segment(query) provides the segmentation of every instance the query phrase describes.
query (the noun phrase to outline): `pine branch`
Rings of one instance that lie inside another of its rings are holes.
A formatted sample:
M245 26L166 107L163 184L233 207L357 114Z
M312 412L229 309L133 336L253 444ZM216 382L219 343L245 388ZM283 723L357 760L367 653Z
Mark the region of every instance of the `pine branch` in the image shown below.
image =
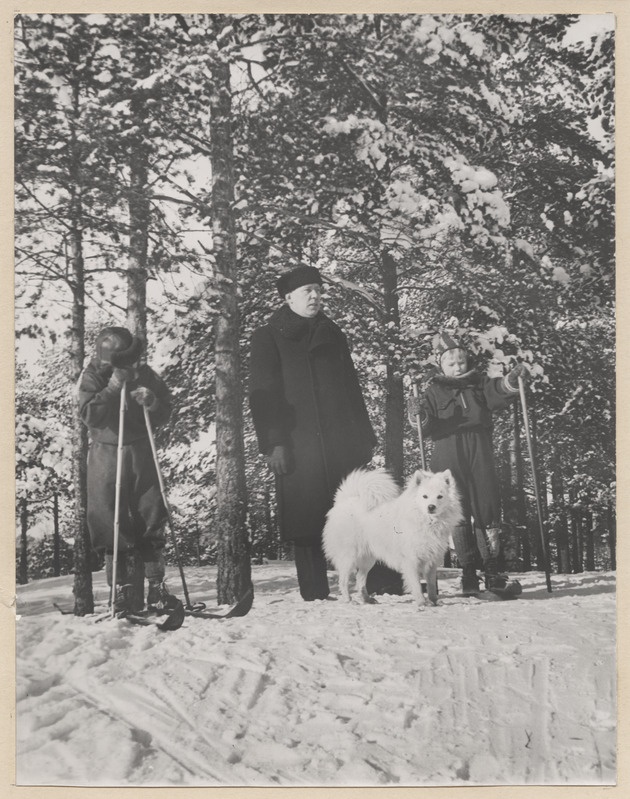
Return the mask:
M42 210L46 212L46 216L51 216L55 219L68 230L72 229L71 225L61 217L51 212L50 208L44 205L29 187L19 177L17 181L22 188L35 202Z
M190 199L193 205L195 205L206 214L212 216L212 208L198 198L193 194L179 185L179 184L167 175L163 175L162 179L168 182L179 191Z
M380 121L385 124L387 120L387 108L376 95L372 89L368 85L347 63L344 59L338 56L337 59L342 67L354 80L358 84L369 103L376 111Z

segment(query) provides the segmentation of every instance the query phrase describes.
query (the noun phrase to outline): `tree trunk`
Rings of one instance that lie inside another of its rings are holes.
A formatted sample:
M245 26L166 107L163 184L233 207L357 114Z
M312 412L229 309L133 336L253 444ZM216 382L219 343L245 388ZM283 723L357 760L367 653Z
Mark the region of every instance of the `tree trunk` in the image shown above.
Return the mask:
M520 535L522 567L525 572L531 570L531 550L527 518L527 511L524 488L524 474L520 435L520 418L517 404L513 403L512 407L513 421L513 433L510 446L510 460L513 477L514 495L514 512L516 525Z
M58 494L55 490L53 493L53 576L60 576L61 571L60 556L60 539L59 516L59 499Z
M556 448L554 455L554 463L551 475L551 487L554 505L555 515L558 517L554 525L554 531L558 560L558 572L566 574L571 572L568 531L567 518L565 507L564 488L564 483L562 467L562 458Z
M617 566L616 561L616 521L612 506L610 503L607 507L606 512L610 552L610 566L611 570L615 571Z
M547 475L538 449L537 416L534 408L530 408L529 412L531 429L533 462L530 466L536 477L532 482L532 488L534 492L534 500L536 504L535 488L538 488L540 508L542 518L543 530L540 529L541 522L538 517L538 509L536 505L536 537L536 560L538 568L544 570L548 568L552 571L551 554L548 544L548 527L547 523L548 517L547 488ZM545 548L547 551L548 563L545 562ZM542 535L545 535L545 547L543 547Z
M386 357L385 445L385 466L397 482L402 483L404 475L404 444L405 402L402 369L395 351L399 349L400 319L398 293L398 277L396 264L390 252L383 248L380 253L379 269L383 291L388 350ZM357 93L372 109L378 119L384 126L388 126L388 97L384 91L377 96L350 71L350 78L354 83ZM375 171L375 179L372 187L374 200L377 204L384 201L387 182L391 175L389 162L381 171ZM382 35L380 21L375 17L373 27L375 38L380 40Z
M404 474L404 457L403 452L405 409L404 389L400 363L395 361L394 354L390 349L387 356L386 370L385 439L385 466L399 483L402 483ZM388 336L388 347L397 347L397 337L400 327L400 320L397 289L398 283L396 263L389 253L383 250L381 254L381 271Z
M571 538L571 569L572 573L579 573L583 571L582 547L581 534L581 513L579 508L575 506L575 498L572 491L571 502L570 522Z
M197 566L201 566L201 532L199 524L195 522L195 542L196 558Z
M395 261L386 250L382 250L380 264L381 279L383 288L387 330L388 353L386 359L385 441L385 466L397 482L402 485L404 477L404 427L405 409L404 390L400 363L396 363L392 349L397 346L400 323L397 289L398 281ZM403 584L401 575L378 560L368 574L366 585L368 593L379 593L383 591L399 594L403 594Z
M26 498L22 498L20 505L20 524L21 528L20 539L21 544L20 547L19 572L18 581L22 586L28 582L28 539L27 535L28 531L28 507Z
M584 511L583 516L584 546L584 566L587 571L595 571L595 548L593 524L593 515L591 511Z
M73 415L72 442L72 465L75 501L74 538L74 584L73 589L75 597L74 614L81 616L94 612L91 564L91 545L87 524L87 463L88 441L87 429L80 418L77 404L75 399L75 411ZM76 139L76 126L71 126L70 145L73 156L70 210L70 228L68 246L73 293L70 356L72 381L75 386L80 379L85 355L85 277L83 251L83 233L82 226L83 212L81 196L82 176L81 154ZM76 83L73 89L73 106L75 122L79 115L79 89Z
M541 466L537 471L537 483L539 494L539 499L541 510L543 529L542 533L545 537L545 544L544 548L541 537L540 523L537 523L537 540L538 544L537 548L539 568L544 569L548 567L553 572L552 557L552 552L550 548L548 501L547 499L548 485L548 476L546 470ZM545 563L545 548L547 551L548 564Z
M237 262L235 225L233 215L234 191L230 67L220 51L215 56L212 67L212 80L210 136L212 167L212 225L218 285L221 292L220 310L215 325L216 413L216 441L217 447L216 470L217 502L216 521L218 542L217 565L217 593L219 603L234 603L251 587L251 570L246 523L247 504L244 459L241 374L239 344L239 311L237 297Z
M131 98L130 109L134 126L138 132L130 144L129 158L130 176L129 199L129 260L127 274L127 325L131 331L145 343L145 358L147 338L146 330L147 322L146 294L148 245L150 214L150 206L148 194L148 147L146 133L146 103L145 90L136 88ZM138 34L135 40L134 75L138 82L149 76L151 65L148 44L143 35L143 31L149 25L149 15L143 14L137 17L135 28Z
M510 446L509 440L505 439L502 443L501 450L501 465L500 478L501 492L503 499L503 516L504 526L502 534L502 552L504 567L507 571L517 571L519 567L519 546L518 523L516 508L516 489L512 479L513 471L511 467Z
M265 535L270 544L270 549L273 544L277 544L277 538L275 534L275 526L273 522L271 500L271 495L270 486L267 481L264 485L263 501L264 515L264 521Z

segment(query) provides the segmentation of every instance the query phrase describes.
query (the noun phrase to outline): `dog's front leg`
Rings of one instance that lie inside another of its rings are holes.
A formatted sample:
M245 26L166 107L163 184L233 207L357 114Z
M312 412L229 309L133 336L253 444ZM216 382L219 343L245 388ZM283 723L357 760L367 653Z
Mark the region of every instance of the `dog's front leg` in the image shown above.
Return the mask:
M426 583L428 600L434 605L437 605L438 601L437 580L437 565L429 565L424 567L424 578Z
M410 592L416 604L421 608L425 605L426 601L425 597L422 591L421 579L419 569L411 567L403 571L403 575L406 591Z

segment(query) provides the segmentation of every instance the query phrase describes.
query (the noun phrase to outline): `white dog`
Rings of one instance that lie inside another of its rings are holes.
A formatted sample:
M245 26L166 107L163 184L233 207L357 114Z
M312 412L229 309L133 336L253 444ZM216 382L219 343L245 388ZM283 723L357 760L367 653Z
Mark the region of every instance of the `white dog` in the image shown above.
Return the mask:
M356 591L364 602L371 601L366 589L367 574L378 559L402 574L406 589L420 606L425 603L421 580L425 579L429 601L437 603L437 569L442 562L453 527L462 521L461 503L455 482L450 470L438 473L415 471L402 493L392 478L385 470L369 471L358 469L349 474L337 490L334 505L328 513L323 535L324 552L338 572L340 592L345 600L350 601L349 581L356 574Z

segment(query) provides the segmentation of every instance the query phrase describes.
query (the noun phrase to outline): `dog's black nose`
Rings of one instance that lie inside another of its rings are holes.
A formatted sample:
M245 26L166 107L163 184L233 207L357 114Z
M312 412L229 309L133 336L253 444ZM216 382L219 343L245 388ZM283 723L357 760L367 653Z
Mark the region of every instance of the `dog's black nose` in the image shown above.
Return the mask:
M436 505L432 504L430 504L429 506L428 504L428 509L429 513L434 513L436 509Z

